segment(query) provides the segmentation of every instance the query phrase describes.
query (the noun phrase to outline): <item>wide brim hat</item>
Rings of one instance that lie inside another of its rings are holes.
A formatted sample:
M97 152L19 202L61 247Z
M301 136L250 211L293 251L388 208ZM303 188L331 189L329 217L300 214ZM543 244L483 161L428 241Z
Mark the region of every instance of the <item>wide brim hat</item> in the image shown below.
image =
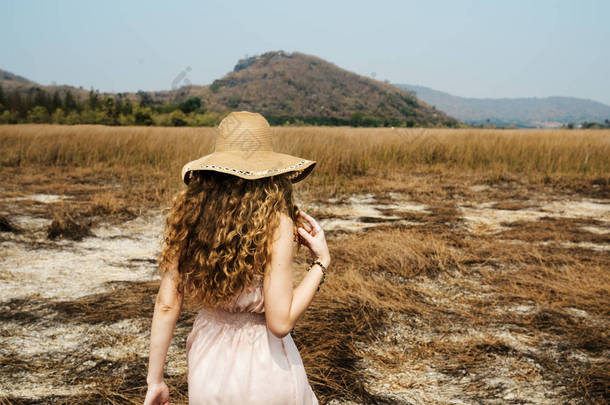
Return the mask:
M212 171L225 173L246 179L258 179L291 172L290 179L292 183L299 182L309 175L315 166L316 161L273 151L271 129L268 122L261 114L243 111L229 113L220 123L216 130L214 152L185 164L182 169L181 176L184 183L188 184L194 171Z

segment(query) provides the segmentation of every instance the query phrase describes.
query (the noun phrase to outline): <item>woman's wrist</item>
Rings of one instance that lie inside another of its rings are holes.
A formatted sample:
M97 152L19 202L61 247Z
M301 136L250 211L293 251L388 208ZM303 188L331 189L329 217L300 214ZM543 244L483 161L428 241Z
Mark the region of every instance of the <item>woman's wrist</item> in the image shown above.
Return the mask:
M321 278L320 282L318 285L317 289L319 292L320 286L320 285L326 281L326 279L327 267L330 262L330 258L328 257L323 257L321 258L314 258L314 260L307 270L309 271L312 267L315 267L319 269Z
M150 386L164 383L164 379L163 377L159 378L160 377L154 377L148 376L146 380L148 385Z
M317 257L315 260L319 261L326 269L330 264L331 260L329 255L325 255L323 256Z

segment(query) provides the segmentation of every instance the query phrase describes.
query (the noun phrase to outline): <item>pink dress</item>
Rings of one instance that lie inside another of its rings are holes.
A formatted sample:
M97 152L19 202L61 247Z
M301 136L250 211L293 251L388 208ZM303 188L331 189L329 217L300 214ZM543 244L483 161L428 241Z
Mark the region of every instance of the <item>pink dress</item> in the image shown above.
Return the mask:
M186 343L186 350L188 370L188 393L190 405L219 404L311 405L319 403L309 383L299 352L290 334L281 339L272 334L266 326L262 277L256 277L256 285L234 298L231 303L218 310L201 309L196 318Z

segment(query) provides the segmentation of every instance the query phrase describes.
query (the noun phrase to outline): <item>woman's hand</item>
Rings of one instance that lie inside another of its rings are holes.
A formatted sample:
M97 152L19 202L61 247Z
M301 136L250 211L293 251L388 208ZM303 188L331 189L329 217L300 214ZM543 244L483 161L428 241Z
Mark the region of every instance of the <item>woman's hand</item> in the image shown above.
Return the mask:
M320 226L317 221L300 209L299 213L306 221L303 227L299 226L298 228L298 232L301 238L303 244L307 246L310 250L314 260L319 260L327 268L331 260L323 229Z
M169 405L169 390L165 382L159 382L161 383L149 384L148 388L144 402L144 405Z

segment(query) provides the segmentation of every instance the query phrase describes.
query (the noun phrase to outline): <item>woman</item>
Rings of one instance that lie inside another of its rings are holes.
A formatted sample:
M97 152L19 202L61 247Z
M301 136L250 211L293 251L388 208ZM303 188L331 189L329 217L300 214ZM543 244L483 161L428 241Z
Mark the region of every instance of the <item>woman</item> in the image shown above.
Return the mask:
M305 311L325 278L330 256L323 231L315 220L297 208L293 201L292 184L305 179L317 162L272 151L270 126L261 115L243 111L230 113L218 126L214 153L188 163L182 168L182 179L189 186L176 197L167 218L164 238L165 246L159 257L162 276L153 316L145 405L169 404L169 391L163 380L163 370L167 352L185 296L200 309L186 344L189 404L317 404L318 400L308 382L301 358L290 334L295 324ZM293 290L292 259L302 242L310 249L313 259L301 283Z

